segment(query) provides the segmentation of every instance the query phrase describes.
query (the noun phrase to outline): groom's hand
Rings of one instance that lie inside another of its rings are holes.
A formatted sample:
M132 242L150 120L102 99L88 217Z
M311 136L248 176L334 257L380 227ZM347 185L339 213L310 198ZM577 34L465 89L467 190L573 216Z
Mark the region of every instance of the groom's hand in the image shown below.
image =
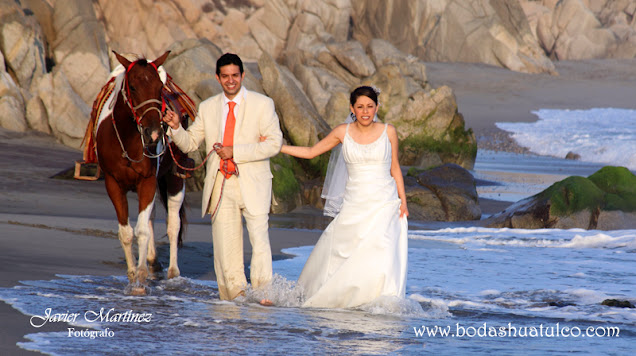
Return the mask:
M216 149L216 153L218 154L221 159L225 160L233 158L233 146L226 146Z
M167 110L166 114L163 117L163 121L167 123L171 128L175 130L179 128L180 124L179 118L177 114L171 110Z

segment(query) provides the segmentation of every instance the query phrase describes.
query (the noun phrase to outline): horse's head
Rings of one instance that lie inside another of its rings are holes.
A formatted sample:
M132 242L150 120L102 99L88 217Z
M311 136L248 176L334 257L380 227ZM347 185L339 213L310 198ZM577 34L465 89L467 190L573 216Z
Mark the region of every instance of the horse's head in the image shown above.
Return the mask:
M132 62L119 54L113 51L117 59L126 69L126 77L123 89L124 98L134 117L146 148L153 151L164 133L162 125L162 116L165 109L165 103L161 96L163 85L158 72L158 67L162 65L168 56L170 51L165 52L162 56L150 62L145 59L140 59L134 62Z

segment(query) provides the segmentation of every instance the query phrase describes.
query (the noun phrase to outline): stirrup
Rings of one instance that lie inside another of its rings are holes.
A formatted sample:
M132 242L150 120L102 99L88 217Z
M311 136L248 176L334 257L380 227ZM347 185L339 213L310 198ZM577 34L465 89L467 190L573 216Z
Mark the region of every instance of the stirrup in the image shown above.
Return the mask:
M88 163L82 160L83 161L75 161L74 179L83 180L94 181L100 179L101 171L98 163ZM94 175L82 175L82 173L90 173L92 169L90 165L95 165L96 167Z

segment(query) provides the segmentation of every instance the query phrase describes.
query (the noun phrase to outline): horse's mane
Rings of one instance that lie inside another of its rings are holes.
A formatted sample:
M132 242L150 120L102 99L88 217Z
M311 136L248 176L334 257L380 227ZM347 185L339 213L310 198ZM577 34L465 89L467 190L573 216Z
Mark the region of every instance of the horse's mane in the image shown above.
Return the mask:
M146 66L148 66L149 63L147 59L145 58L140 58L133 62L139 65Z

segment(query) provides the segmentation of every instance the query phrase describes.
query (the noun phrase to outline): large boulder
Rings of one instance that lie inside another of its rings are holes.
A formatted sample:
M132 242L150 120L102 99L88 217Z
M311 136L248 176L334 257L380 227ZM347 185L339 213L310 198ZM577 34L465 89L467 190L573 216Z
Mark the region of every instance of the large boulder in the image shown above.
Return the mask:
M592 11L587 8L581 0L563 0L557 4L553 13L546 13L539 18L536 33L547 54L553 58L561 60L573 60L605 57L608 52L616 46L616 39L612 31L603 27Z
M258 63L260 73L263 79L262 83L266 94L274 100L284 134L291 144L299 146L312 146L327 135L330 131L330 127L321 117L315 109L292 74L286 68L279 65L269 55L264 53ZM311 160L306 164L307 168L312 170L314 175L324 172L326 165L326 159L321 156Z
M189 23L197 22L202 10L197 13L195 8L187 6L187 2L128 0L98 0L95 5L95 11L97 18L103 25L108 36L110 47L120 53L131 53L142 54L151 58L155 58L162 54L172 43L190 38L197 38ZM92 7L91 2L83 1Z
M386 122L392 124L396 127L400 141L399 154L401 164L426 168L444 163L455 163L467 169L472 169L475 161L477 149L475 136L471 129L466 130L463 116L459 113L455 97L451 89L445 86L435 89L425 90L410 77L401 71L399 67L389 63L379 68L377 74L365 80L364 83L377 85L381 89L382 93L380 97L381 103L378 116Z
M362 78L370 76L374 74L376 70L375 65L367 55L361 44L357 41L349 41L330 44L326 45L329 50L343 67L356 77Z
M346 41L349 35L349 31L351 8L351 0L325 0L323 1L299 1L299 11L314 14L316 14L324 25L325 30L333 36L336 41L341 42Z
M565 60L571 60L597 58L634 58L636 54L636 24L633 19L636 12L636 6L633 1L625 0L545 0L540 2L529 0L521 0L521 5L528 19L533 32L547 55L554 59Z
M572 176L554 184L542 192L514 204L502 212L494 215L484 221L485 225L491 227L526 228L556 228L565 229L576 228L605 230L610 229L636 229L636 176L624 167L616 167L606 166L587 178L576 176Z
M423 171L411 169L405 179L406 196L409 207L409 213L411 217L419 220L436 221L455 221L476 220L480 219L481 215L475 181L472 175L466 169L454 164L445 164L438 167Z
M48 40L54 40L50 45L53 66L52 71L32 79L30 96L26 100L26 110L28 121L34 129L45 132L49 131L64 144L76 148L80 147L93 102L97 94L108 77L109 67L105 35L100 23L96 19L92 3L79 0L68 0L61 6L54 7L52 14L40 8L42 17L51 16L51 27L46 31L54 31L47 35ZM36 0L32 4L39 4Z
M31 17L26 14L23 9L19 7L15 1L7 0L0 0L0 40L0 50L4 55L5 67L12 73L16 79L16 84L27 90L31 90L31 84L43 75L45 71L45 44L41 29L38 23Z
M101 23L97 21L92 3L81 0L69 0L64 2L64 6L55 6L53 16L53 23L56 34L56 39L52 46L56 69L64 74L69 84L87 105L91 105L104 84L110 72L110 68L105 33Z
M164 65L167 72L174 80L197 104L211 96L221 93L222 89L215 77L216 65L216 61L223 53L219 47L209 41L203 40L188 39L183 41L176 42L168 48L171 52Z
M282 20L277 16L257 16L258 10L267 4L245 1L237 2L190 0L161 0L157 1L135 0L100 0L95 2L95 11L100 22L104 23L111 47L121 52L142 53L149 57L156 58L175 42L191 39L206 39L212 41L227 52L239 53L244 60L256 61L264 49L259 41L267 38L268 32L265 26L253 26L260 23L254 16L274 22ZM285 1L280 2L286 7ZM252 33L259 33L255 37Z
M80 149L91 110L91 106L84 102L83 98L75 91L62 71L56 70L52 73L47 73L39 82L38 91L39 97L47 111L48 121L52 134L61 142L68 146Z
M27 123L25 119L24 104L20 89L16 84L13 79L5 70L4 59L0 51L0 127L2 127L14 131L22 132L27 130Z
M24 103L19 89L8 74L0 72L0 127L14 131L23 132L27 130L28 126L25 117Z
M402 51L414 54L427 61L460 62L476 62L500 66L516 71L532 73L555 73L554 65L545 55L531 31L523 10L517 0L443 0L437 1L415 0L391 0L374 2L361 0L352 0L353 37L366 44L373 38L381 38L391 42Z

